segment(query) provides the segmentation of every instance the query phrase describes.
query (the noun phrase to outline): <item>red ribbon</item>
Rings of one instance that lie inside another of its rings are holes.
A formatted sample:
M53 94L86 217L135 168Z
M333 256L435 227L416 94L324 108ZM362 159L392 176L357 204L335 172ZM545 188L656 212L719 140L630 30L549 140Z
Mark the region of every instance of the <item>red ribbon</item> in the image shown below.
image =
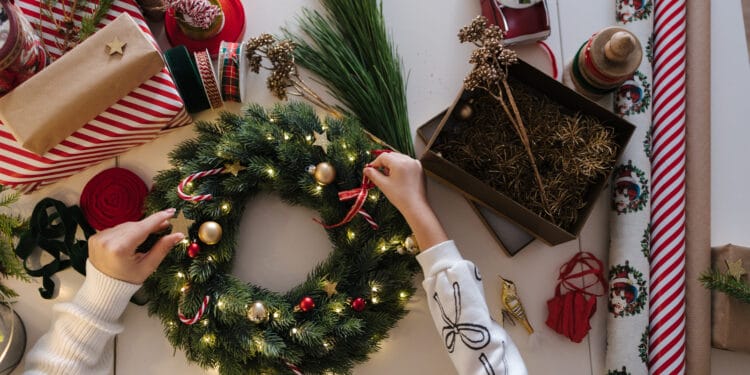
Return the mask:
M601 261L592 254L587 252L579 252L569 261L561 267L554 298L547 301L548 309L548 316L546 324L557 332L568 337L572 342L580 343L591 328L589 320L596 310L596 297L603 295L607 287L602 271L603 266ZM588 289L600 283L602 287L602 293L592 292ZM582 287L577 286L571 280L582 278ZM594 275L593 281L587 282L585 276ZM583 270L579 272L572 272L580 265ZM561 295L561 286L568 290Z
M327 229L331 229L339 227L348 223L358 214L362 215L364 219L368 222L373 230L377 230L379 226L369 214L362 208L365 202L369 192L369 190L376 186L363 174L362 182L360 187L344 191L338 193L339 199L342 202L350 200L354 200L354 203L344 218L338 223L330 225L326 225L322 221L315 219L314 220L322 225ZM373 150L371 153L377 157L378 156L384 153L391 152L390 150Z
M80 205L84 215L91 226L97 230L103 230L128 221L138 221L143 215L143 206L148 190L147 186L139 176L124 168L111 168L98 174L87 183L82 192L80 199Z

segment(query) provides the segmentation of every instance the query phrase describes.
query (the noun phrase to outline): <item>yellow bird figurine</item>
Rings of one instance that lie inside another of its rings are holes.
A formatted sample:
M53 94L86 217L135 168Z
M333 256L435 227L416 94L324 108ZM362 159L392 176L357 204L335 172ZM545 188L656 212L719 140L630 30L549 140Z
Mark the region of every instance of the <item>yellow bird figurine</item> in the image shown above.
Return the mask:
M513 322L520 322L528 332L531 335L534 331L526 316L524 308L518 295L515 284L511 281L500 277L502 285L501 294L501 299L503 314L504 317L508 317Z

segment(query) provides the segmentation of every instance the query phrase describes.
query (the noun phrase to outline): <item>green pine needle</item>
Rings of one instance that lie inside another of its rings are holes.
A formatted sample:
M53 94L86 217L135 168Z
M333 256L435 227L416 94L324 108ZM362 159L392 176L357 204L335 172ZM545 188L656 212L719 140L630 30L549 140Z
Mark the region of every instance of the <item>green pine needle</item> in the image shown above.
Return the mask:
M115 0L100 0L93 13L90 13L83 16L81 20L81 25L79 33L79 42L81 42L93 34L97 30L97 26L109 10L114 1Z
M750 303L750 285L739 280L738 280L730 275L714 270L709 270L702 274L699 279L702 284L708 289L720 291L738 300L743 303Z
M7 213L11 205L19 200L20 194L16 192L8 192L4 186L0 185L0 275L4 278L12 277L24 281L30 281L21 262L15 254L14 250L13 241L18 235L28 224L26 220L18 216ZM0 302L5 302L6 297L11 298L17 296L16 292L4 285L0 285Z
M408 119L405 85L401 70L401 61L387 33L381 5L377 0L352 1L348 0L321 0L327 15L305 9L299 20L299 35L284 29L285 35L296 43L295 59L300 65L316 74L332 95L360 120L365 129L401 152L413 156L415 155Z

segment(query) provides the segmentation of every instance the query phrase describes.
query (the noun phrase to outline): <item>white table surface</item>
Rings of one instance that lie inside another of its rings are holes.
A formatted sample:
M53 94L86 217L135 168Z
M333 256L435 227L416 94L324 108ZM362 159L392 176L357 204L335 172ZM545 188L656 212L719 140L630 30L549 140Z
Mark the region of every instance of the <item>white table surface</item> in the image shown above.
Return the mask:
M489 305L499 321L499 286L495 276L500 274L516 282L530 320L537 332L532 340L520 326L505 326L521 351L531 374L604 374L606 300L600 297L589 336L578 345L546 328L546 300L552 297L558 267L580 249L592 252L606 262L608 238L608 201L603 193L579 239L552 248L536 241L512 258L506 256L460 194L434 181L428 181L429 198L451 238L455 239L464 256L479 265L485 277L485 289ZM750 201L738 199L750 182L746 164L736 164L746 140L735 133L750 134L742 120L747 116L741 110L748 97L739 91L750 83L750 71L744 41L739 0L713 0L712 50L713 54L713 185L713 243L750 244L750 235L743 225L742 214L750 210ZM459 44L455 33L479 12L479 0L383 0L386 21L408 74L408 107L412 131L451 104L469 67L467 60L471 48ZM330 245L323 231L309 219L313 212L284 205L274 196L253 199L246 211L234 273L243 279L281 292L303 280L315 262L326 258ZM354 374L451 374L455 373L431 320L421 286L408 306L409 312L369 361L356 367ZM117 337L115 374L191 374L216 373L213 369L205 370L187 362L182 351L175 352L163 335L160 321L147 315L147 308L130 305L123 316L125 331ZM157 171L168 168L166 152L193 135L190 127L180 130L28 196L16 208L26 216L41 197L52 197L75 205L85 183L98 172L117 165L134 171L149 183ZM613 23L614 0L549 0L553 34L547 41L561 62L569 61L579 46L594 32ZM54 300L42 300L37 291L41 280L26 284L11 280L6 282L22 295L15 306L25 323L30 347L49 327L53 303L71 298L84 278L71 269L58 274L59 296ZM280 25L294 26L294 18L302 6L316 6L316 0L244 0L247 20L246 36L278 31ZM750 355L713 350L712 374L739 374L750 365ZM263 78L249 78L250 99L268 106L276 101L265 91ZM520 55L542 70L551 71L542 49L533 46L519 48ZM319 249L313 254L299 255L298 244L304 242L307 248ZM206 111L198 117L209 120L214 115ZM417 152L425 146L417 140ZM240 106L227 106L237 111Z

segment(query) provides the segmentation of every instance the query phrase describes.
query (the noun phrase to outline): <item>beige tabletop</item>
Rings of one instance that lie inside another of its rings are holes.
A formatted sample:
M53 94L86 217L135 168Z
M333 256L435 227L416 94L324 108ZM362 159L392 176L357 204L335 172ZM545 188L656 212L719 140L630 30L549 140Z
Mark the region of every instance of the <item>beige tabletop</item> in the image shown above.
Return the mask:
M608 202L606 194L602 194L579 239L551 248L536 240L512 259L496 243L469 205L458 193L434 181L428 181L428 193L439 217L465 257L478 265L485 276L485 294L496 319L500 320L497 275L503 275L517 284L529 318L538 333L531 339L521 326L505 326L521 351L531 374L604 374L606 301L599 299L590 334L582 343L576 344L554 333L544 325L547 313L546 302L553 294L558 267L578 251L586 250L606 261L608 245ZM408 74L408 107L412 131L451 104L469 67L467 61L471 48L458 43L456 31L479 13L479 0L383 0L385 18ZM327 256L330 245L323 231L310 220L313 212L283 204L276 196L264 196L249 203L241 225L240 251L235 260L234 274L246 281L256 283L277 291L283 291L303 280L314 264ZM747 55L737 53L737 45L745 52L744 32L741 28L740 0L714 0L714 20L713 41L721 35L722 41L714 44L714 60L718 56L726 62L713 65L715 84L742 81L730 87L714 88L713 98L733 106L715 108L713 141L722 146L721 154L714 158L714 163L733 163L725 153L733 147L735 156L747 146L748 126L738 130L740 118L748 118L739 99L748 97L737 91L750 84ZM356 367L354 374L451 374L455 372L430 317L421 285L408 307L410 311L369 361ZM117 339L115 372L119 374L201 374L207 371L187 362L182 351L175 352L163 335L160 321L147 315L146 307L130 305L123 316L125 330ZM17 209L26 215L41 197L52 197L75 205L85 183L99 171L118 165L132 170L149 183L157 171L168 167L166 155L176 144L193 135L189 127L174 132L125 154L23 198ZM577 49L591 34L614 22L614 0L549 0L553 33L547 41L560 63L570 60ZM25 322L30 346L48 329L54 302L70 299L84 278L70 269L57 275L61 291L55 301L42 300L37 291L40 281L27 284L7 282L21 294L16 309ZM246 36L278 31L281 25L294 25L294 17L303 5L312 6L318 2L308 0L244 0L247 20ZM714 243L732 242L750 245L750 234L737 228L743 213L750 211L748 199L739 207L732 206L750 182L713 190L716 204L737 220L714 221ZM714 374L741 374L750 364L750 356L714 350L712 365ZM543 50L534 45L519 48L520 55L543 71L550 72L551 68ZM247 82L251 100L266 105L275 103L259 77L250 77ZM750 180L750 174L727 168L714 168L714 181L727 181L731 178ZM205 111L198 118L210 119L216 114ZM301 243L314 252L300 254ZM741 131L746 137L737 137L734 131ZM417 140L417 152L425 145ZM157 37L164 43L164 36L157 32ZM240 106L227 106L231 110L238 110Z

